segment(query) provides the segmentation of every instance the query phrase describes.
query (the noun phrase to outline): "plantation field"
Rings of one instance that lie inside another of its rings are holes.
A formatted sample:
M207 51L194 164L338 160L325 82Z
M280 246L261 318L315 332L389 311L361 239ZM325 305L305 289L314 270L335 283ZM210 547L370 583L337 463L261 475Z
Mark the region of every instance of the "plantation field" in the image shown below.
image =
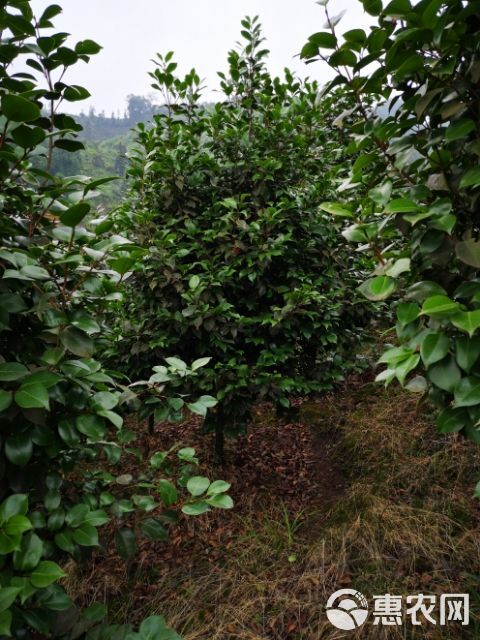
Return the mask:
M479 453L460 440L436 436L429 417L417 407L411 395L396 391L376 392L368 376L349 381L348 391L344 388L320 400L297 400L298 415L293 422L277 420L268 406L257 407L252 434L231 442L223 475L233 485L234 513L217 513L177 528L168 542L143 544L132 566L121 565L111 543L113 531L105 532L92 566L83 571L75 569L64 586L76 601L85 606L99 600L109 604L113 620L123 623L161 612L186 640L237 638L290 640L340 637L325 618L324 604L337 585L380 593L471 593L475 599L479 566L478 532L480 509L471 499ZM157 424L154 438L144 437L145 451L161 442L165 449L178 438L178 427ZM198 432L197 418L181 424L182 437L199 448L203 441ZM408 638L458 638L458 629L412 631ZM202 463L201 472L208 477L216 472L213 456ZM470 628L462 637L477 638L479 620L475 615ZM379 638L377 628L357 634L362 638ZM392 629L384 638L405 638L403 630Z
M294 48L298 60L320 74L272 73L260 17L242 18L239 42L227 53L217 92L211 93L195 68L184 72L173 51L155 54L148 76L155 97L129 94L126 112L72 115L91 93L69 78L101 52L101 45L57 29L63 7L38 0L4 0L0 12L0 640L200 640L473 639L480 637L480 452L480 90L480 0L361 0L335 16L331 7L342 0L318 0L325 25ZM133 57L145 44L128 40ZM344 29L342 19L359 21L354 29Z

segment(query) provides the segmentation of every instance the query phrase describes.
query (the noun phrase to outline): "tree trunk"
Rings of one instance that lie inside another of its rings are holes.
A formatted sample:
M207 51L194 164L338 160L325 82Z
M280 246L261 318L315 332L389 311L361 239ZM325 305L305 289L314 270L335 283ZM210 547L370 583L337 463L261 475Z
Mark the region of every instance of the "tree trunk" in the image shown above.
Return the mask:
M148 431L150 435L153 435L154 431L154 414L152 413L148 418Z

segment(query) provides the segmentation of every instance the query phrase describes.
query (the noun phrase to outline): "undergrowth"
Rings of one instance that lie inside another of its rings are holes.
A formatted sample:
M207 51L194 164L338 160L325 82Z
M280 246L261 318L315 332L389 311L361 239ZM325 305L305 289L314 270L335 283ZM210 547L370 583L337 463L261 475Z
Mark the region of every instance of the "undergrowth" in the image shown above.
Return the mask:
M167 571L149 561L137 565L131 574L117 575L117 585L130 584L127 589L106 584L94 590L97 599L103 595L109 605L111 618L116 622L161 611L186 640L312 640L348 637L331 626L324 612L327 597L340 587L360 589L370 600L373 594L433 594L470 592L472 602L470 627L411 627L407 622L401 627L380 627L371 625L371 617L360 631L347 633L349 638L418 638L455 640L480 637L476 591L480 578L478 529L480 510L472 495L478 472L480 457L467 441L437 434L424 408L417 405L413 395L393 389L382 391L367 384L302 406L300 416L314 431L318 457L316 465L311 467L311 482L331 482L331 491L319 490L319 499L294 512L270 490L257 500L240 504L218 525L232 528L234 543L226 542L214 561L196 553ZM91 598L96 569L87 575L72 574L68 589L79 599ZM279 429L268 413L265 417L265 429Z

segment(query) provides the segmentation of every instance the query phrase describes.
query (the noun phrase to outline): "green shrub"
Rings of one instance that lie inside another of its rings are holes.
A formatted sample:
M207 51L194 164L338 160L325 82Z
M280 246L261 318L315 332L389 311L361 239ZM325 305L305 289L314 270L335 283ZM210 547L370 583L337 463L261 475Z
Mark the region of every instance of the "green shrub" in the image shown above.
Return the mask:
M352 139L349 149L353 157L340 188L344 213L350 225L343 233L363 250L372 251L379 261L374 273L361 287L368 299L384 300L395 292L398 296L396 332L400 345L388 349L379 360L388 366L377 378L387 383L395 379L412 390L423 393L441 410L436 421L441 433L460 432L480 443L480 306L480 250L478 213L480 177L479 148L480 2L425 0L413 4L408 0L393 0L384 7L381 1L364 1L364 8L379 21L367 34L359 28L339 36L336 27L338 20L328 17L329 32L313 34L301 54L311 60L321 58L338 72L330 87L343 85L356 104L356 122L349 128ZM368 108L367 103L375 102L375 108Z
M354 285L362 265L338 238L337 227L322 209L322 202L332 196L330 173L342 152L338 146L343 134L333 127L332 101L317 103L317 83L301 83L286 69L284 79L271 78L264 67L266 54L257 19L242 22L245 49L230 52L228 73L220 75L225 101L209 105L202 104L199 76L193 70L183 79L176 78L172 53L158 59L152 86L163 93L167 111L156 116L154 126L138 128L138 146L131 163L132 201L124 213L132 226L131 239L149 249L141 271L130 284L128 308L114 352L123 351L124 368L136 375L170 350L186 361L207 353L213 358L193 384L202 392L216 396L220 402L213 417L217 436L217 453L222 456L223 432L237 433L244 428L252 402L261 397L288 408L288 396L331 388L354 358L353 351L368 312L358 305Z
M150 471L141 478L115 472L122 455L141 456L133 444L136 435L124 426L122 415L129 405L134 409L141 403L165 407L167 417L174 408L184 377L193 376L205 362L159 366L149 380L125 386L120 375L106 370L95 355L106 329L105 310L122 297L122 281L144 253L123 235L110 233L112 220L95 217L94 200L98 187L109 179L61 178L49 174L55 148L75 152L83 147L76 137L79 129L73 118L60 112L60 105L89 97L85 88L65 83L64 72L78 61L86 61L101 48L90 39L77 43L74 48L64 45L67 34L50 32L52 19L62 10L57 4L48 7L37 21L28 2L12 0L2 3L0 10L0 221L0 502L0 635L21 638L63 636L71 631L74 638L94 626L90 638L101 637L99 623L105 612L101 605L80 615L58 582L65 574L61 566L70 557L82 562L99 543L98 527L116 518L118 551L126 559L135 551L134 513L137 532L151 539L164 539L169 532L159 514L174 520L179 507L188 515L232 506L227 484L194 476L198 458L190 447L155 454L150 461ZM117 631L106 631L102 638L119 638ZM38 154L45 150L42 169L38 169ZM149 623L159 628L162 620L155 620ZM172 631L157 636L174 638Z

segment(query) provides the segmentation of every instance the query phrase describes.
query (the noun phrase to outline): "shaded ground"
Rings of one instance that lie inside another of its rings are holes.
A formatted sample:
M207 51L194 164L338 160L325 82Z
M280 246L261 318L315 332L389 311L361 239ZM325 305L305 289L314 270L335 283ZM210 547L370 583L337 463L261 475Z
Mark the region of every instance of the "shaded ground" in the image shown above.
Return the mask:
M479 637L477 588L480 582L479 505L471 496L480 474L479 454L472 443L437 434L428 418L417 408L415 396L394 390L387 392L358 380L350 382L343 391L315 402L301 402L298 422L281 424L266 406L260 408L248 436L229 443L227 468L213 469L213 457L204 436L200 436L196 419L179 426L159 425L154 442L145 440L143 446L154 452L180 440L196 447L201 459L201 473L230 481L236 505L233 512L215 512L197 519L186 519L173 531L170 543L143 543L136 564L128 567L118 558L108 537L88 576L77 569L69 579L70 589L80 602L107 601L112 621L131 621L152 613L162 613L186 640L308 640L343 638L446 638L453 640ZM375 627L367 622L360 632L336 632L326 619L324 609L327 598L335 589L353 586L369 596L380 593L454 593L471 591L473 623L468 627Z

